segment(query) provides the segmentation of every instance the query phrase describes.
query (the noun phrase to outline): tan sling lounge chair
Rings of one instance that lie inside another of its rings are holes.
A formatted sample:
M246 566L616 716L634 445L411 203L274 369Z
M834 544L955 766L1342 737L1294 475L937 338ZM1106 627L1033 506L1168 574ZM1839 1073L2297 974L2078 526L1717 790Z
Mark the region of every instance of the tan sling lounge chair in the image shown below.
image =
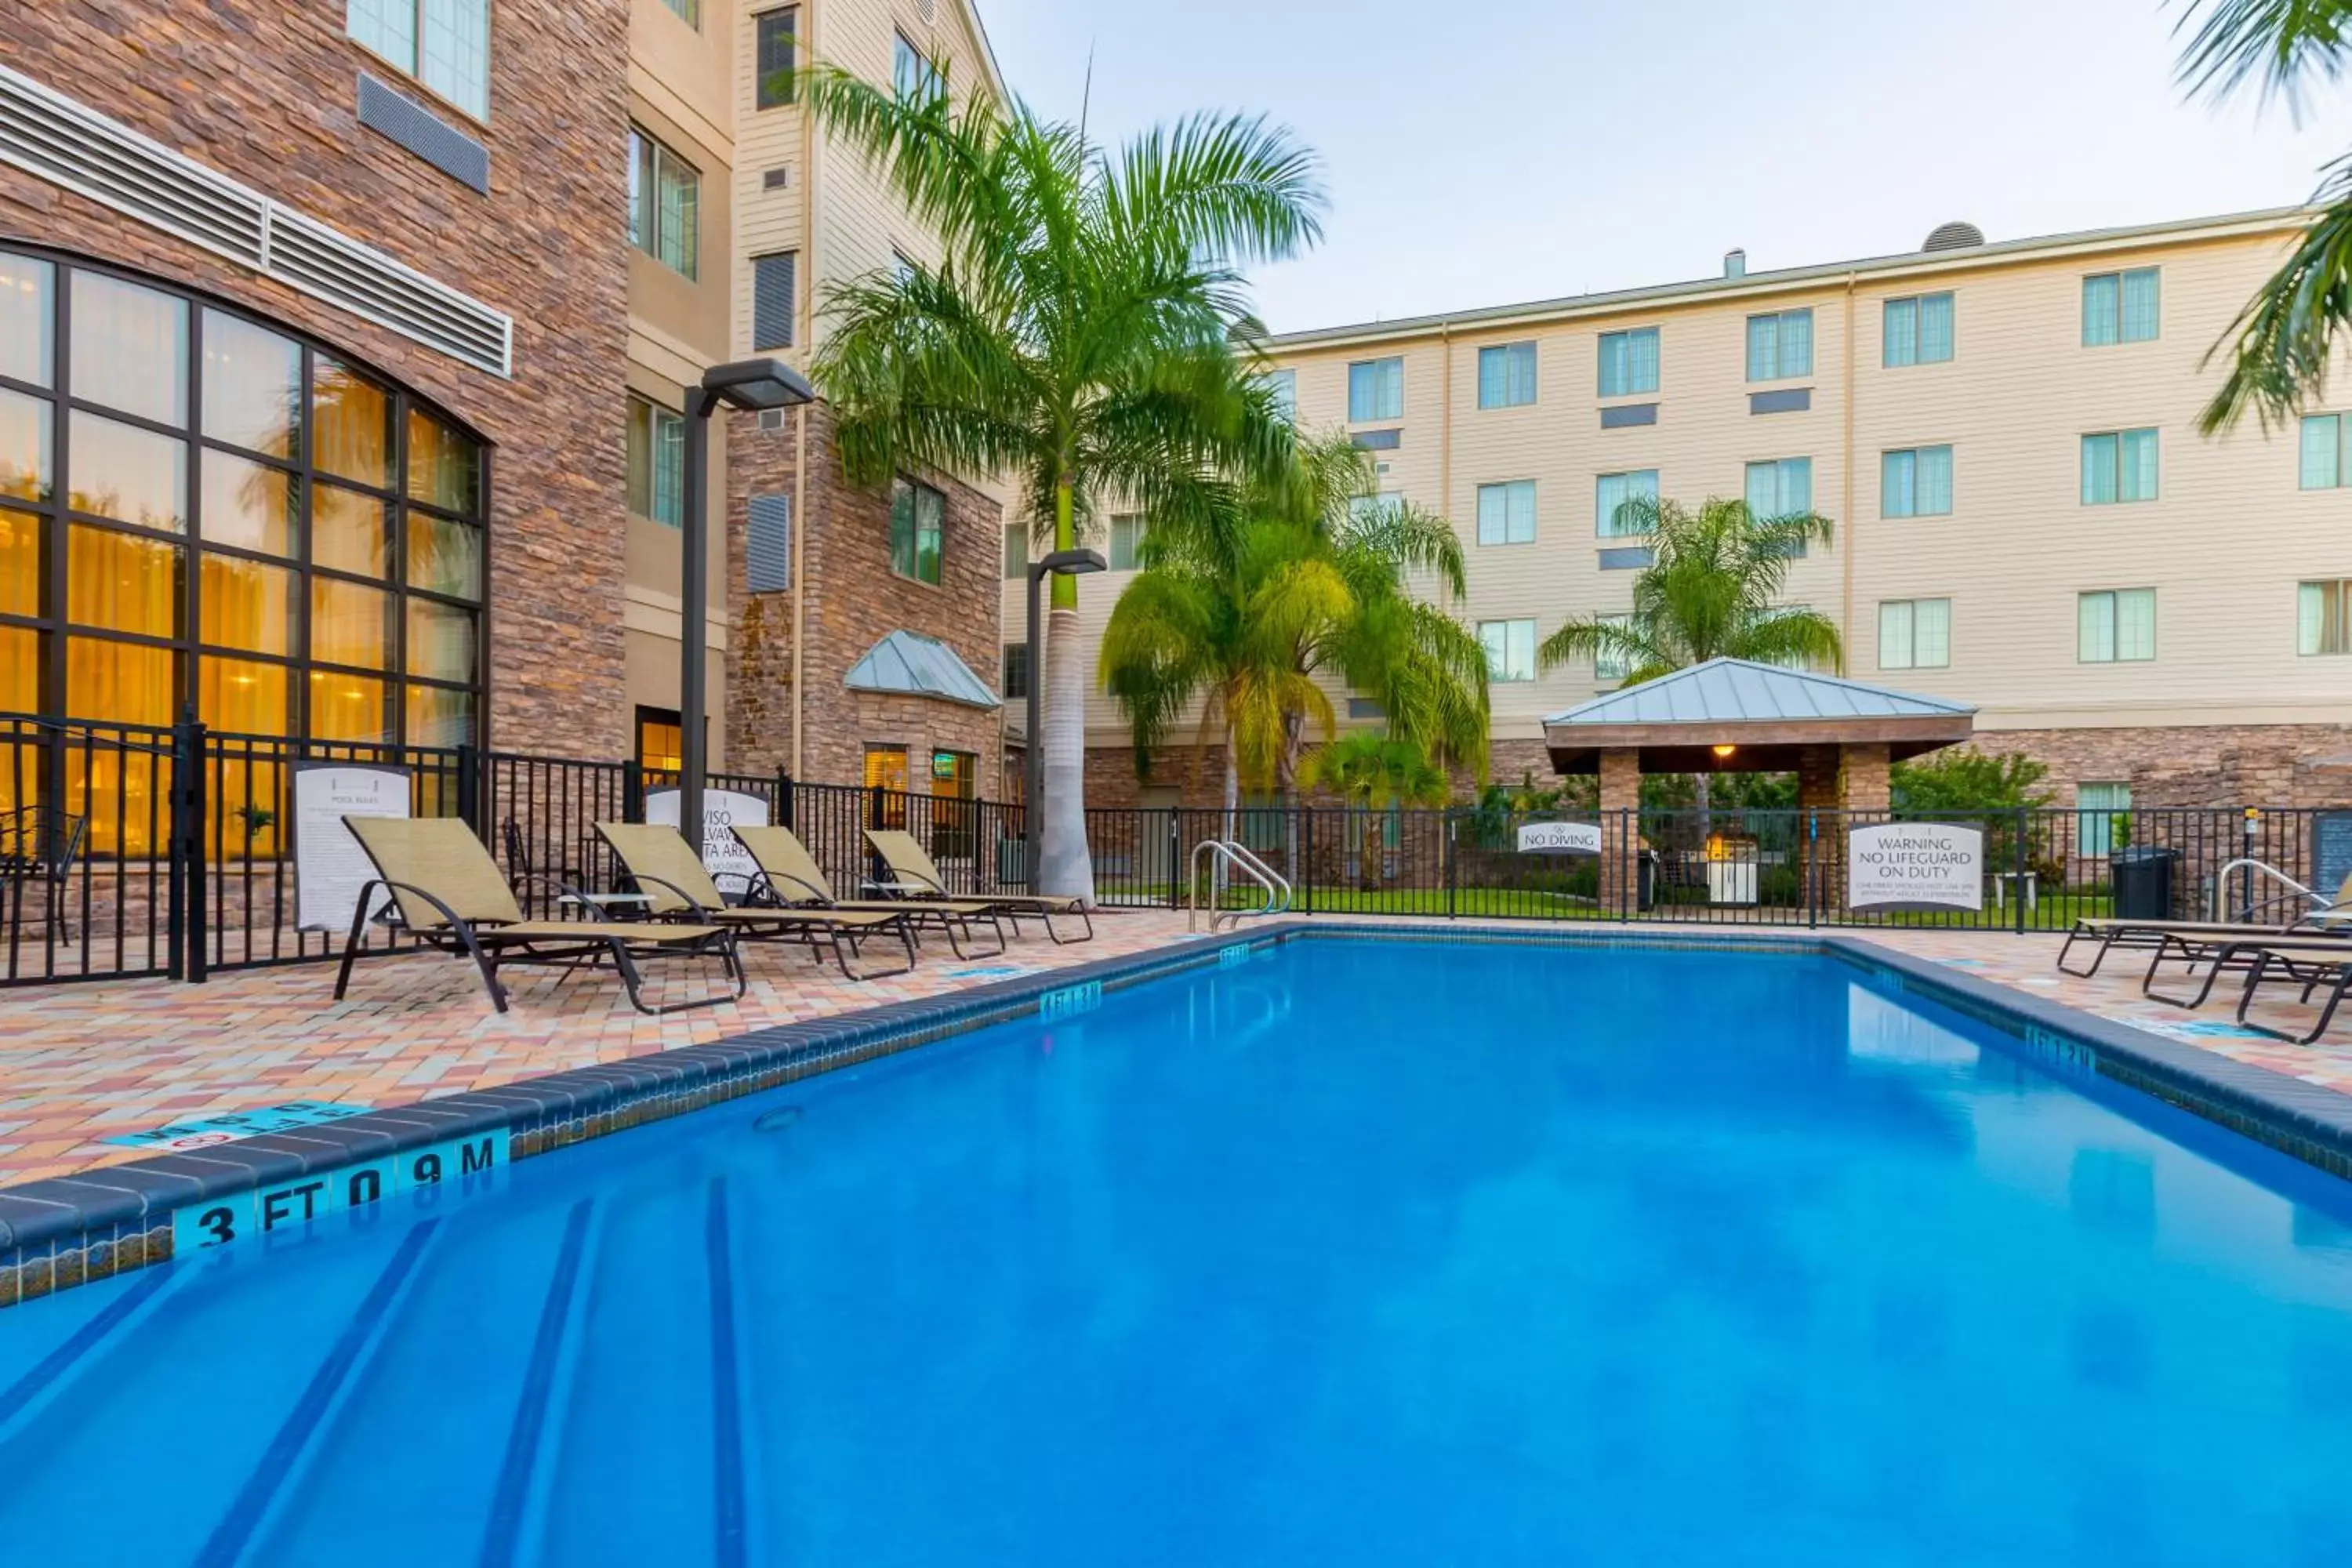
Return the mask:
M618 858L628 878L647 899L647 910L656 919L723 925L746 940L782 940L805 943L820 964L828 952L845 977L858 981L907 973L917 962L913 938L904 911L847 911L728 905L708 870L677 829L662 825L597 823L594 827ZM905 952L905 963L895 968L859 971L852 966L853 955L863 964L860 939L877 934L898 939Z
M2204 951L2228 944L2258 940L2265 936L2287 940L2339 932L2352 935L2352 875L2347 876L2333 900L2292 920L2274 923L2148 920L2119 918L2085 918L2075 921L2057 958L2057 966L2063 973L2085 978L2095 973L2110 951L2154 948L2158 952L2150 970L2167 961L2198 962ZM2065 961L2078 942L2098 943L2087 968L2070 968Z
M640 922L529 921L488 850L461 819L347 816L343 819L379 874L362 889L333 994L344 998L378 888L390 890L401 927L424 944L473 959L497 1011L508 1011L508 994L498 972L506 964L561 965L568 969L609 956L637 1011L666 1014L740 997L746 986L730 931L713 923L656 925ZM642 999L639 964L647 959L718 956L733 984L732 992L651 1006Z
M904 915L919 929L929 927L942 931L958 959L991 958L1005 952L1006 937L995 909L984 901L918 900L843 900L834 898L827 875L791 827L734 825L730 830L759 866L760 875L751 890L751 902L837 912L895 912ZM996 937L994 949L971 952L965 950L975 922L984 921Z
M909 899L955 900L963 896L951 893L931 857L912 835L901 829L866 829L865 836L892 873L891 888ZM1017 924L1024 918L1039 920L1055 943L1066 944L1093 939L1090 916L1079 899L982 894L971 896L967 901L984 904ZM1083 936L1065 937L1055 928L1054 918L1058 915L1066 919L1074 916L1085 925Z

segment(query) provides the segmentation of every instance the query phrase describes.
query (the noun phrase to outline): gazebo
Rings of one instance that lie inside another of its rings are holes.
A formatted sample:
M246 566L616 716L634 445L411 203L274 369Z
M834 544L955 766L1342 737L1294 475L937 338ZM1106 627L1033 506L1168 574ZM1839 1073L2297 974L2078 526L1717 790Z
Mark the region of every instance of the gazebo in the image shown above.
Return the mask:
M1715 659L1602 696L1544 720L1547 748L1559 774L1599 774L1601 812L1638 811L1643 773L1794 772L1798 776L1800 807L1874 814L1889 809L1891 763L1966 741L1973 735L1973 708L1831 676L1727 658ZM1605 902L1631 885L1631 835L1603 848L1601 886Z

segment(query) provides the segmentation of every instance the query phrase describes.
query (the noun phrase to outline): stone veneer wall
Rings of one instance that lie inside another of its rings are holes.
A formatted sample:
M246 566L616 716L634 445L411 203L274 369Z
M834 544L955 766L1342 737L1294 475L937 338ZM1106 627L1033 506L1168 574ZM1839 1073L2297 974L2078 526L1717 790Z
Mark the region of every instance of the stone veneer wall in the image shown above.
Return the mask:
M2058 805L2074 805L2076 785L2084 782L2128 783L2137 806L2224 806L2246 805L2276 807L2352 806L2352 725L2270 725L1979 731L1974 744L1990 754L2026 754L2050 766L2044 784Z
M934 749L974 753L977 791L987 799L1002 798L1000 713L958 703L849 690L843 681L852 666L888 632L901 628L946 641L992 690L999 685L1003 508L984 494L956 480L923 476L945 495L942 584L937 586L898 576L889 565L889 493L854 487L843 477L833 445L831 415L821 404L808 413L810 462L802 516L795 515L807 622L801 654L806 664L800 778L817 783L861 783L867 744L904 745L909 752L910 787L925 790L920 760ZM730 649L729 756L735 770L757 773L791 766L794 593L748 593L744 545L751 494L792 493L798 462L795 416L787 415L782 430L761 430L753 416L736 414L730 432L729 555Z
M344 37L341 0L21 1L0 7L0 59L59 91L516 318L511 381L476 370L10 166L0 165L0 233L156 274L300 328L447 407L494 443L488 574L492 743L507 749L623 756L634 742L622 693L625 513L624 388L627 324L625 162L628 0L500 0L492 9L491 121L485 126L437 104L433 111L489 147L492 191L484 197L357 123L356 76L365 69L423 100L423 89Z
M2352 725L2271 725L1979 731L1972 744L1990 755L2021 752L2049 765L2044 784L2056 806L2073 806L2081 782L2127 782L2137 806L2221 807L2249 805L2279 807L2352 806ZM1088 752L1088 804L1108 806L1134 805L1140 798L1130 751L1099 746ZM1191 767L1193 747L1169 746L1156 757L1153 782L1182 787L1184 805L1216 805L1221 765L1213 748L1204 759L1196 787ZM1508 739L1493 742L1489 778L1510 787L1530 775L1539 788L1558 782L1542 742ZM1471 780L1456 779L1456 800L1473 797Z

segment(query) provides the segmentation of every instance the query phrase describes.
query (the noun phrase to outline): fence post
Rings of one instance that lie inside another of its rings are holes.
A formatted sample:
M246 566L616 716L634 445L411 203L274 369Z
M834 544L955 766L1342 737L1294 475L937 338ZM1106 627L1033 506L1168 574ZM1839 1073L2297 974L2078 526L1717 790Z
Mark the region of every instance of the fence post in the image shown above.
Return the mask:
M2027 879L2029 858L2027 841L2028 808L2021 806L2015 808L2016 843L2012 883L2015 909L2012 926L2016 934L2023 935L2027 926Z
M1819 929L1820 881L1822 871L1817 809L1809 809L1806 814L1806 844L1803 858L1806 871L1805 889L1807 926L1809 930Z
M1445 836L1443 855L1445 877L1446 915L1449 921L1456 917L1457 865L1456 860L1456 824L1453 812L1449 809L1444 816Z
M793 775L781 765L776 769L775 786L779 825L788 829L796 828L794 798Z
M643 823L645 809L645 790L644 769L641 762L633 758L624 763L622 769L622 821L629 823Z
M190 715L175 730L175 750L182 753L174 767L178 776L174 795L182 804L182 813L176 825L182 835L174 858L185 896L185 910L182 922L187 948L183 977L191 984L207 982L209 963L206 908L208 890L205 848L206 726Z
M1298 868L1297 890L1302 900L1304 913L1313 913L1312 894L1314 884L1314 826L1317 814L1311 806L1301 805L1298 808L1301 818L1302 863Z
M185 925L189 877L186 850L190 837L184 781L192 768L190 739L193 721L185 718L172 728L170 752L171 784L165 799L168 806L164 968L167 979L179 982L185 978L186 939ZM62 752L64 736L60 732L58 749Z
M478 835L487 837L481 816L481 799L480 782L481 754L470 742L460 743L457 749L457 816Z

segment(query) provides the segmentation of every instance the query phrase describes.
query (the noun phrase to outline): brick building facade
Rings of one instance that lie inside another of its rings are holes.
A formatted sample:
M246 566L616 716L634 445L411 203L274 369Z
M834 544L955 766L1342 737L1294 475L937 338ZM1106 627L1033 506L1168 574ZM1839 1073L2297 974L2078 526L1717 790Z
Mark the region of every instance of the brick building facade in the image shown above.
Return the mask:
M12 165L0 164L0 236L145 275L309 335L345 363L414 393L471 428L488 447L487 604L488 731L500 746L610 757L625 752L629 722L617 700L623 661L624 471L617 417L582 416L583 393L601 409L624 382L628 300L624 253L614 238L626 227L626 171L614 145L626 114L627 0L502 0L493 10L486 121L436 100L347 36L341 0L228 0L165 7L142 0L83 0L74 5L14 5L0 15L0 59L36 83L512 318L511 375L482 370L122 210ZM362 77L391 84L414 109L487 152L488 192L478 191L359 121Z
M738 414L730 435L728 753L731 767L751 773L789 767L794 752L794 686L799 680L799 775L821 783L870 781L866 757L877 750L902 757L910 788L930 791L929 758L971 759L967 789L987 798L1003 797L1001 710L936 696L855 689L846 683L851 671L886 635L901 630L944 643L983 685L994 687L1003 508L982 491L942 476L924 477L944 498L938 584L894 570L890 492L849 484L831 441L832 416L821 404L805 414L809 460L803 476L798 450L803 417L788 415L780 428L761 429L754 416ZM795 498L790 584L761 593L750 591L747 545L751 500L756 494Z

